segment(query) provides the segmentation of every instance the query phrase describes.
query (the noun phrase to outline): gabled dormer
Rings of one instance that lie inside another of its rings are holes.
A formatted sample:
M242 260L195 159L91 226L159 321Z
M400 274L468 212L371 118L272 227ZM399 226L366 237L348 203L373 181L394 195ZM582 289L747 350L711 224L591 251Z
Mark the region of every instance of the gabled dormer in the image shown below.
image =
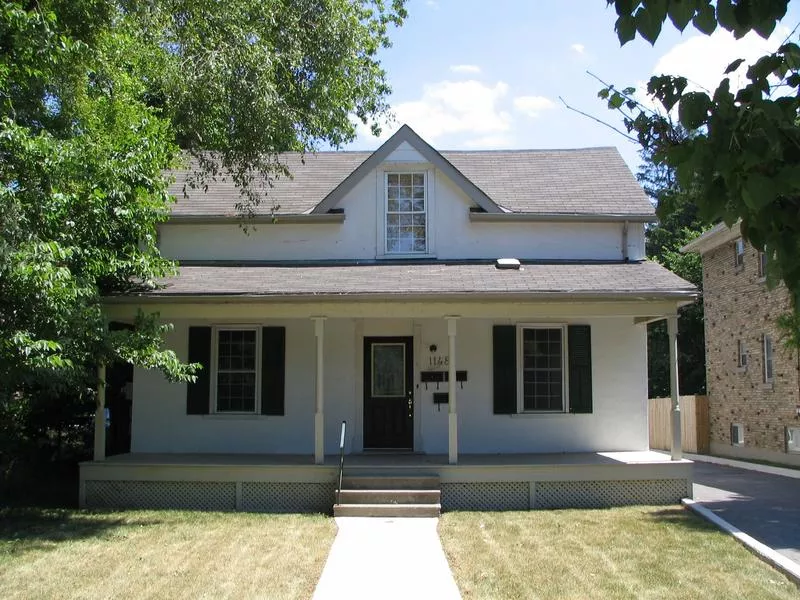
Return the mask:
M403 125L399 130L334 189L312 210L312 214L324 214L336 209L339 202L350 194L359 183L371 176L375 179L376 223L376 258L436 258L436 220L438 215L436 199L436 180L437 172L456 186L469 202L462 208L467 212L472 205L487 213L499 213L503 210L480 189L407 125Z

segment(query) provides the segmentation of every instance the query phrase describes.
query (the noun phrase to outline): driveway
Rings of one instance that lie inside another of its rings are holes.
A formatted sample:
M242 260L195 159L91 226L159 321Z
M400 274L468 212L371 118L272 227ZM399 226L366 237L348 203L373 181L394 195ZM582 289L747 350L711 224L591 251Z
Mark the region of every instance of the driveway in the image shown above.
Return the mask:
M694 462L694 499L736 527L797 563L800 564L800 479L707 463Z

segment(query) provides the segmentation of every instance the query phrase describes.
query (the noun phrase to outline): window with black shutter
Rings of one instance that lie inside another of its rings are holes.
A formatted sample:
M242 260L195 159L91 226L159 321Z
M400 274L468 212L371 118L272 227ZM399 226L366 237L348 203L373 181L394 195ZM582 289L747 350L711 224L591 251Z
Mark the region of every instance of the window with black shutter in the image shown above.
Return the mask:
M194 382L187 385L187 414L208 414L212 412L226 414L249 414L284 415L285 377L285 327L221 327L189 327L189 362L201 364L202 368L198 373Z
M524 324L520 325L497 325L493 327L493 410L495 414L536 413L553 412L592 413L591 332L589 325Z

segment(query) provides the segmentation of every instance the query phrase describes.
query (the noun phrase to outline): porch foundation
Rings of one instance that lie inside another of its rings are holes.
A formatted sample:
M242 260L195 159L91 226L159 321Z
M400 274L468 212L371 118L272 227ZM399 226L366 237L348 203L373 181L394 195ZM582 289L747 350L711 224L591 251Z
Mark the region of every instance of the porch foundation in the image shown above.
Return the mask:
M345 471L348 476L406 476L410 474L439 477L443 510L516 510L562 508L588 508L642 504L652 505L675 504L692 495L691 460L670 460L669 456L653 452L613 452L603 453L543 455L461 455L459 465L450 465L448 455L346 456ZM131 455L114 456L104 461L83 463L80 467L80 503L82 507L101 508L177 509L261 512L315 512L330 513L334 502L338 456L326 456L324 465L313 464L311 457L288 455Z

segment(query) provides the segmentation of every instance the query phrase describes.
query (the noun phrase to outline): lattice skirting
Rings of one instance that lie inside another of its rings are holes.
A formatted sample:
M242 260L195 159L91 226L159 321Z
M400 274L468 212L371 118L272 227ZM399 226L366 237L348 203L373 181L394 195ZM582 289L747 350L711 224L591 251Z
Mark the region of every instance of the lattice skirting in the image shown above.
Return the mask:
M241 497L241 510L252 512L316 512L329 513L332 509L335 493L335 485L331 483L286 483L246 482L242 484Z
M441 488L441 502L443 510L484 510L488 511L509 510L527 510L529 506L529 482L474 482L472 483L442 483Z
M629 505L658 505L679 503L687 493L687 481L683 479L665 479L661 480L571 481L515 482L445 483L441 484L441 501L443 510L526 510L530 508L596 508Z
M658 505L679 503L681 499L687 495L687 481L683 479L665 479L657 480L583 481L539 482L535 483L534 508L596 508L629 505Z
M240 510L254 512L330 512L334 501L334 484L322 483L248 482L241 483L227 482L149 481L102 481L90 480L85 482L85 499L87 507L98 508L177 509L227 511Z

